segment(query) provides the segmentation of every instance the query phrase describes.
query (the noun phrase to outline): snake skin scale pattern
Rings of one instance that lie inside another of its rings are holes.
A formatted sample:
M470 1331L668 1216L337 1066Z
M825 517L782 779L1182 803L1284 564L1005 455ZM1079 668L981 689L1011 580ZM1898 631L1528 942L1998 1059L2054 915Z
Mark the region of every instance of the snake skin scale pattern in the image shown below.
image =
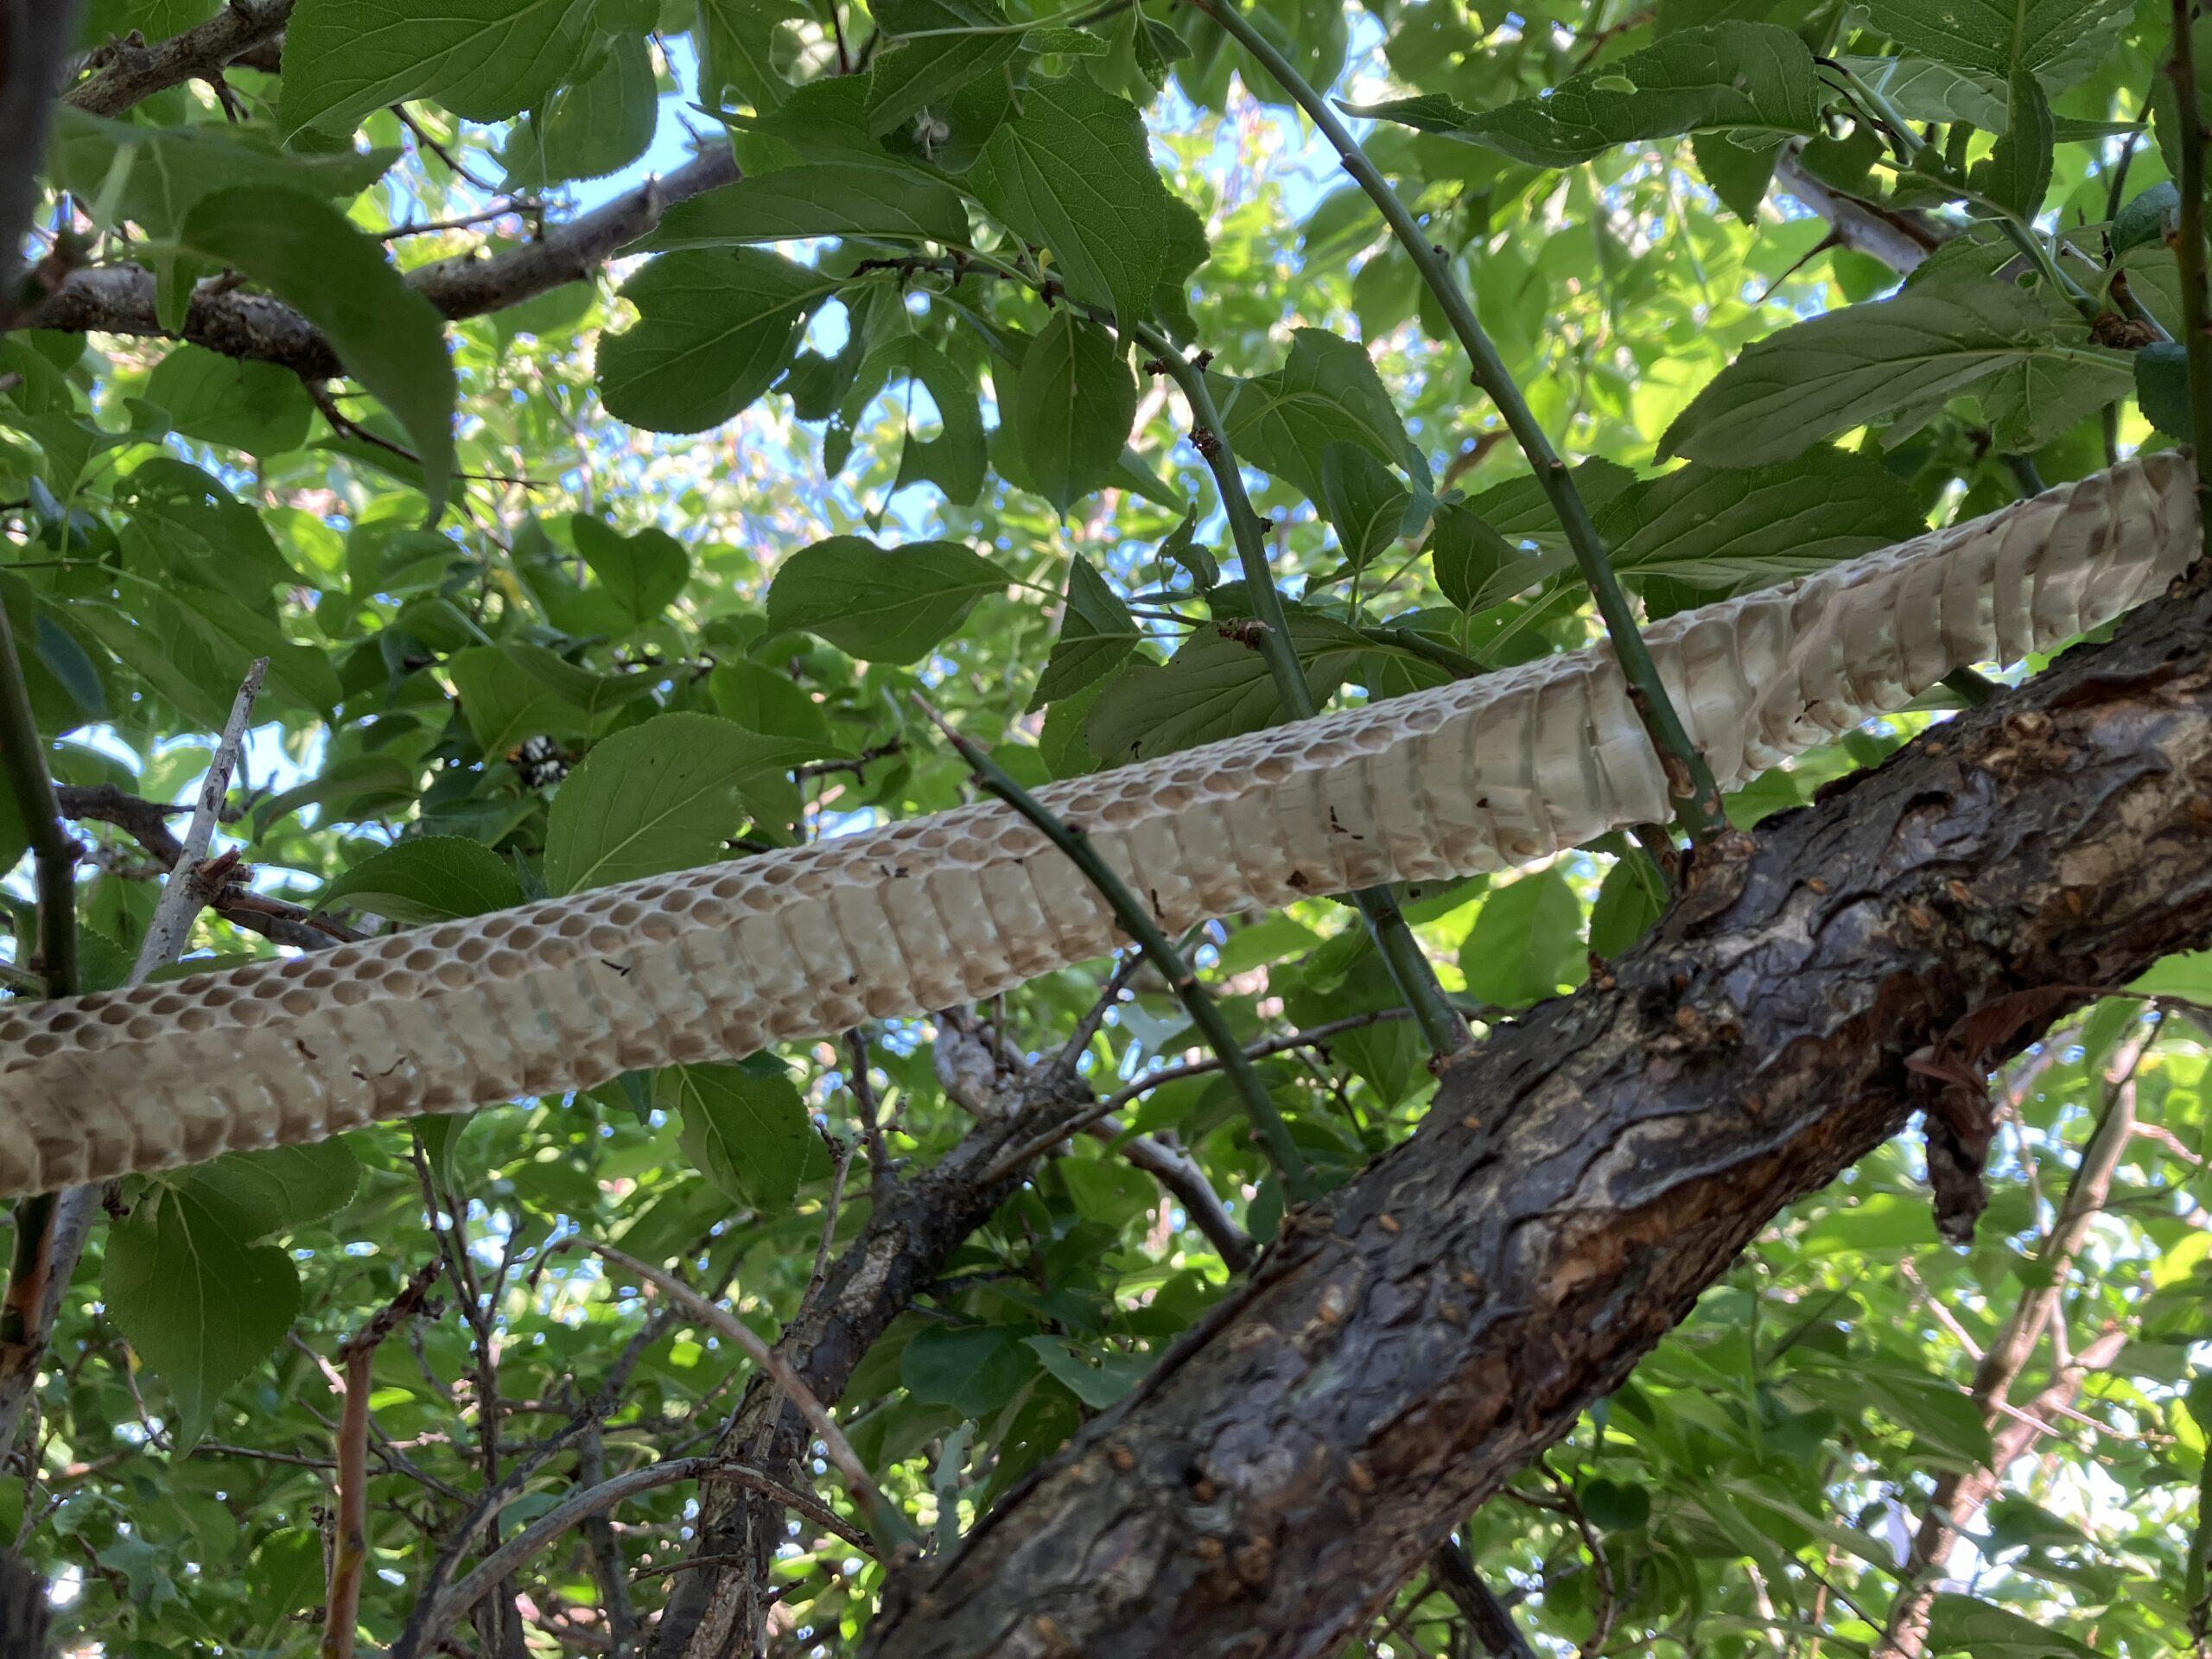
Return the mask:
M631 1069L744 1055L768 1045L982 998L1122 943L1109 913L1077 871L1010 808L992 802L779 852L568 896L303 956L110 993L9 1006L0 1014L0 1196L206 1160L226 1151L308 1142L370 1122L588 1087ZM1082 828L1173 933L1210 916L1392 880L1458 877L1524 863L1668 811L1662 777L1610 650L1602 645L1052 785L1039 798ZM1975 520L1653 625L1646 635L1665 683L1725 787L1915 697L1955 668L2048 651L2148 598L2194 557L2199 538L2190 467L2180 455L2149 455Z

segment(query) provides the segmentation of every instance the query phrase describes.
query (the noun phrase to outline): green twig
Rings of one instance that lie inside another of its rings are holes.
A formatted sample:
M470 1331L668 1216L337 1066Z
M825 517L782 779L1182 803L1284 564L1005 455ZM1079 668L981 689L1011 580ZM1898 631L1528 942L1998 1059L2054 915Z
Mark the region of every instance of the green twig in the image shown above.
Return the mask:
M1252 608L1262 626L1255 643L1293 719L1312 718L1319 709L1298 657L1268 554L1266 528L1249 499L1202 370L1184 357L1169 340L1143 324L1128 330L1183 391L1193 422L1192 442L1212 472L1243 572ZM1402 999L1414 1015L1434 1056L1442 1058L1467 1047L1471 1039L1465 1022L1453 1007L1386 886L1354 891L1350 896L1362 914Z
M1822 59L1821 63L1886 132L1904 167L1943 186L1949 193L1986 213L2019 252L2034 263L2044 277L2086 318L2093 321L2101 310L2093 296L2060 267L2054 254L2033 225L2005 204L1982 194L1941 150L1921 137L1887 98L1855 73L1834 60Z
M73 995L79 985L74 870L79 848L63 825L11 629L0 616L0 760L35 856L41 972L46 990L50 996ZM15 1207L10 1281L0 1310L0 1349L19 1349L35 1331L51 1256L54 1194L26 1196Z
M912 700L956 748L983 790L1017 811L1071 861L1106 901L1120 925L1169 982L1192 1020L1223 1063L1288 1192L1301 1202L1317 1195L1311 1173L1250 1058L1218 1007L1152 914L1096 850L1084 828L1066 823L1024 790L978 746L963 736L918 692Z
M1415 629L1396 625L1364 625L1357 630L1364 637L1384 647L1400 650L1423 658L1458 677L1474 677L1488 671L1486 666L1476 658L1425 635Z
M1590 588L1630 688L1630 697L1661 760L1674 811L1694 842L1709 840L1729 828L1712 773L1680 719L1639 632L1638 624L1592 519L1569 474L1478 318L1445 258L1328 103L1230 0L1190 0L1255 56L1313 122L1337 152L1346 172L1372 200L1434 297L1471 361L1474 383L1492 400L1529 462L1562 526L1585 581Z
M2180 270L2183 332L2187 363L2199 505L2204 549L2212 554L2212 295L2208 294L2205 226L2205 130L2200 105L2193 45L2194 0L2174 0L2172 13L2173 51L2168 70L2175 86L2180 114L2177 134L2181 168L2177 182L2180 197L2176 251Z

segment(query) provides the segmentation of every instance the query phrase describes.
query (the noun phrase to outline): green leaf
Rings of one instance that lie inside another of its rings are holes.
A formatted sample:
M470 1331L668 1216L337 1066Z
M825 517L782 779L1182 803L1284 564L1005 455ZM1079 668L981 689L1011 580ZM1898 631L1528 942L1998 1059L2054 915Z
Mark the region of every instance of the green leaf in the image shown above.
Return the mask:
M344 1138L332 1138L316 1143L225 1154L172 1179L212 1211L219 1211L227 1227L244 1241L325 1220L352 1202L362 1175L359 1160Z
M813 16L803 0L697 0L702 63L699 90L702 101L719 106L727 90L734 89L758 111L774 111L793 95L794 88L777 69L776 49L781 23Z
M779 777L799 759L797 745L752 733L715 715L675 711L656 716L601 741L561 785L549 813L544 862L546 890L556 896L715 861L748 815L745 791L765 777Z
M2193 401L2190 388L2186 346L2176 341L2156 341L2134 353L2133 365L2136 395L2144 416L2160 431L2185 443L2193 441Z
M840 409L832 433L849 435L871 402L893 377L905 382L905 397L894 398L904 430L893 493L914 483L934 483L953 504L971 503L982 490L988 467L988 447L976 390L967 372L918 334L902 334L868 353ZM940 423L938 436L925 440L916 437L913 388L918 385L926 392Z
M1402 530L1412 493L1389 467L1357 443L1337 439L1325 445L1321 454L1319 506L1335 531L1346 563L1359 569L1395 541Z
M626 538L599 518L579 513L571 518L570 530L578 551L605 591L632 623L641 625L657 620L681 593L691 570L689 557L681 543L663 531L648 527Z
M245 141L216 126L143 126L99 118L64 106L56 114L52 162L55 180L102 222L114 226L128 219L156 238L175 238L196 205L208 195L244 187L332 197L352 197L372 185L397 158L393 149L287 156Z
M2073 85L2105 54L2112 33L2123 24L2132 9L2126 0L1869 0L1866 9L1871 25L1907 49L1968 73L1988 77L2000 86L2009 84L2016 69L2034 72L2053 95Z
M264 458L295 450L306 443L315 410L297 376L274 365L234 359L187 343L172 348L154 368L143 395L145 402L162 410L170 429L187 436Z
M1030 485L1065 515L1075 502L1110 479L1128 442L1138 400L1124 347L1108 331L1079 319L1069 307L1058 309L1043 331L1029 344L1014 382L1008 415Z
M1440 588L1452 605L1467 613L1479 609L1503 596L1492 591L1503 576L1516 589L1527 582L1516 569L1529 562L1481 516L1466 505L1448 503L1436 512L1427 548Z
M1590 916L1589 951L1609 962L1631 948L1649 929L1664 908L1667 896L1666 882L1656 862L1640 847L1625 848L1605 877Z
M932 1325L918 1333L902 1352L899 1378L908 1395L918 1403L950 1406L971 1420L983 1418L1002 1408L1039 1368L1039 1358L1019 1334L1001 1327L956 1327Z
M1286 718L1280 695L1267 663L1255 648L1217 629L1206 627L1188 637L1165 666L1135 662L1107 684L1091 708L1084 729L1092 749L1109 764L1122 764L1263 728ZM1290 634L1317 703L1325 703L1371 644L1342 623L1308 612L1292 613Z
M2139 247L2162 245L2177 233L2180 198L2176 186L2171 181L2162 181L2139 193L2119 210L2111 227L2110 238L2113 252L2116 257Z
M2051 1628L2047 1621L2036 1620L1962 1594L1942 1592L1936 1595L1930 1607L1928 1650L1931 1654L1961 1653L1974 1659L2096 1659L2097 1650Z
M1795 32L1767 22L1730 22L1670 34L1647 48L1573 76L1549 92L1477 114L1435 93L1373 105L1345 106L1349 113L1398 121L1425 131L1484 145L1536 166L1566 166L1592 159L1615 145L1688 133L1726 130L1781 138L1820 133L1821 98L1811 54Z
M556 92L543 119L534 111L513 128L500 157L506 169L503 190L531 189L562 181L598 178L620 171L643 154L652 141L658 117L658 92L647 46L642 35L620 35L607 41L606 56L590 75Z
M591 715L562 690L525 668L512 649L483 645L455 652L443 665L459 698L463 717L478 745L487 758L503 757L528 738L580 739L590 731Z
M287 21L280 124L288 140L308 127L345 132L372 112L411 99L433 99L468 120L495 122L543 103L577 62L598 0L444 0L429 10L404 0L298 0Z
M1583 978L1580 903L1563 874L1555 867L1491 889L1461 949L1460 965L1469 995L1499 1007L1516 1007L1548 998Z
M323 807L322 824L360 821L414 801L421 767L388 752L355 754L329 760L316 777L262 801L253 812L256 837L265 836L272 827L285 818L314 804Z
M809 631L857 658L902 665L918 662L950 636L973 606L987 594L1003 591L1010 581L1001 569L957 542L925 541L888 549L857 536L841 536L817 542L791 556L777 572L769 589L766 611L772 626Z
M1779 143L1764 143L1748 147L1719 132L1694 134L1691 145L1700 172L1723 205L1747 225L1757 225L1781 150Z
M1004 11L983 0L881 0L875 10L883 37L870 72L865 111L865 129L872 137L886 137L928 110L943 111L962 86L1007 64L1022 44L1020 33L1007 30Z
M695 1166L723 1192L770 1217L781 1214L791 1207L817 1135L800 1091L772 1061L752 1065L708 1064L671 1066L654 1074L655 1104L681 1117L680 1144Z
M1323 330L1300 327L1293 334L1291 350L1281 369L1248 379L1227 382L1219 397L1230 444L1240 460L1276 474L1318 502L1326 497L1322 475L1324 453L1332 442L1346 442L1364 449L1377 461L1401 467L1425 490L1430 483L1427 462L1408 436L1395 407L1363 346Z
M1194 509L1186 511L1183 518L1162 542L1155 556L1162 568L1171 565L1180 567L1191 575L1193 587L1202 594L1217 585L1221 578L1218 565L1211 550L1196 538L1197 516Z
M1808 1257L1819 1258L1846 1251L1922 1250L1937 1242L1932 1218L1926 1203L1892 1193L1874 1193L1855 1205L1831 1206L1808 1226L1800 1242L1801 1249Z
M1075 297L1109 307L1122 321L1141 319L1149 314L1155 288L1168 267L1171 197L1151 161L1141 116L1135 106L1099 89L1087 76L1078 75L1033 81L1022 95L1020 114L994 133L969 175L969 185L988 211L1015 233L1049 250L1062 281Z
M602 337L598 352L598 385L608 412L632 425L663 432L698 432L720 424L747 407L775 382L788 365L806 315L839 285L835 277L756 249L685 251L656 257L625 285L621 294L639 309L639 322L620 334Z
M804 743L827 756L843 753L835 742L823 709L792 678L754 662L719 664L708 677L708 687L716 709L726 717L752 731Z
M2011 425L2008 448L2037 447L2020 440L2040 433L2044 442L2097 403L2125 392L2126 358L2089 344L2085 325L2037 295L1961 273L1913 284L1894 298L1833 310L1756 341L1702 391L1666 432L1659 453L1737 467L1786 460L1821 440L1865 424L1891 420L1892 441L1910 434L1955 397L1977 392L1997 397Z
M1040 1335L1025 1338L1025 1344L1038 1357L1047 1372L1075 1395L1083 1404L1095 1410L1104 1410L1122 1400L1152 1366L1149 1355L1125 1353L1109 1349L1079 1346L1056 1336Z
M246 276L296 308L321 330L347 370L385 404L409 435L422 465L434 518L445 499L453 466L452 425L457 391L440 315L387 261L383 246L327 204L312 197L247 187L210 194L192 208L179 234L183 245Z
M1927 526L1910 488L1871 455L1821 446L1790 461L1763 468L1692 463L1615 499L1599 525L1618 571L1638 579L1654 618L1777 582L1919 535Z
M969 240L968 217L958 192L940 181L882 166L830 162L792 167L752 177L673 205L633 251L723 247L826 236L853 236L903 241L931 241L963 247Z
M1963 122L1990 133L2004 133L2009 120L2005 77L1968 73L1934 58L1843 55L1838 61L1881 95L1910 120L1945 124Z
M1973 182L1977 191L2031 220L2039 212L2050 183L2056 139L2052 112L2041 85L2030 69L2016 68L2011 81L2007 128L1987 158L1974 168Z
M196 1192L189 1183L150 1192L108 1235L101 1294L107 1310L139 1357L162 1378L175 1405L174 1441L181 1452L203 1437L222 1394L274 1351L294 1320L299 1304L299 1281L289 1255L277 1246L255 1243L228 1205Z
M1029 707L1033 710L1067 696L1101 677L1127 659L1142 636L1123 602L1090 563L1078 556L1071 562L1061 629Z
M318 901L318 908L327 908L340 900L406 925L422 925L514 907L525 900L520 882L506 861L480 843L458 836L414 836L355 863L331 882Z

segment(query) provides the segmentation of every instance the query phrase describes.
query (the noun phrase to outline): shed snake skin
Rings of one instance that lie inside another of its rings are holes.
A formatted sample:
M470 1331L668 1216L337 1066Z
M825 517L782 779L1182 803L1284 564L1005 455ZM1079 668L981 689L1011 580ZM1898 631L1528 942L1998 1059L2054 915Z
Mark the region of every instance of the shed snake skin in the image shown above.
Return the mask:
M306 1143L374 1121L589 1087L626 1070L743 1055L765 1046L983 997L1121 944L1110 915L1078 872L1011 809L991 802L791 849L572 895L308 955L100 995L7 1006L0 1014L0 1196L194 1163L230 1150ZM1092 839L1172 932L1224 912L1395 880L1459 877L1531 861L1622 826L1667 817L1665 783L1610 650L1601 645L1059 784L1039 798ZM1916 696L1957 667L2048 651L2147 599L2196 556L2198 519L2185 457L2145 456L1987 516L1652 626L1648 642L1687 726L1728 787Z

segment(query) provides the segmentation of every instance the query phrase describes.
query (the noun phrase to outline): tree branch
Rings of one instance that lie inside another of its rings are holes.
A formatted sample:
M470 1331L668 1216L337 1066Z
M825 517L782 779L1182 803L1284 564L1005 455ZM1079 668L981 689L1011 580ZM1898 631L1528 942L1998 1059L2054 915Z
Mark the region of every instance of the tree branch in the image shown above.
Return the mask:
M60 785L56 791L61 816L76 820L106 823L124 830L165 868L173 869L184 851L184 844L168 829L167 817L188 809L151 802L106 785L86 786ZM250 891L230 881L207 899L205 906L232 925L269 938L274 943L307 950L327 949L357 936L329 921L317 921L310 910Z
M2156 1034L2154 1027L2140 1032L2107 1074L2103 1109L2085 1145L2050 1234L2036 1255L2036 1285L2024 1294L1979 1357L1971 1395L1993 1430L2001 1416L2013 1420L1993 1436L1998 1450L1987 1465L1941 1471L1899 1573L1902 1588L1893 1600L1876 1654L1887 1659L1916 1659L1924 1649L1936 1581L1967 1518L1993 1494L2005 1471L2043 1429L2048 1412L2038 1404L2024 1418L2015 1414L2009 1396L2059 1307L2069 1272L2091 1225L2107 1204L2113 1179L2133 1135L2136 1121L2134 1075ZM2069 1367L2061 1363L2044 1395L2049 1398ZM2055 1403L2070 1405L2079 1374Z
M208 849L220 816L247 727L270 659L263 656L250 664L202 782L193 816L138 950L133 978L139 982L180 957L199 913L213 896L202 880Z
M409 272L406 280L450 321L503 310L570 281L589 277L622 247L650 232L669 206L736 181L740 173L730 149L717 144L677 168L531 240L487 257L463 254ZM230 357L274 363L312 380L339 377L344 370L326 339L305 317L276 300L243 289L220 290L204 284L191 300L181 338ZM25 321L26 326L69 332L100 332L151 337L170 337L156 319L154 276L143 266L122 263L74 270Z
M232 62L278 37L292 11L294 0L228 0L213 17L173 37L149 46L133 40L118 41L106 48L99 69L68 91L65 101L73 107L99 116L115 117L157 92L194 79L213 79Z
M1106 1659L1173 1652L1278 1659L1334 1652L1452 1529L1625 1377L1777 1212L1889 1138L1929 1096L1906 1060L1961 1030L2003 1029L1983 1065L2029 1041L2095 986L2124 983L2159 957L2212 936L2212 575L2202 568L2122 626L2113 645L2074 651L2029 684L1924 734L1884 766L1832 785L1818 804L1767 820L1751 852L1705 860L1651 935L1581 993L1541 1005L1446 1070L1437 1103L1416 1133L1287 1235L1220 1315L969 1535L959 1552L893 1585L868 1651L883 1659L1066 1651Z

